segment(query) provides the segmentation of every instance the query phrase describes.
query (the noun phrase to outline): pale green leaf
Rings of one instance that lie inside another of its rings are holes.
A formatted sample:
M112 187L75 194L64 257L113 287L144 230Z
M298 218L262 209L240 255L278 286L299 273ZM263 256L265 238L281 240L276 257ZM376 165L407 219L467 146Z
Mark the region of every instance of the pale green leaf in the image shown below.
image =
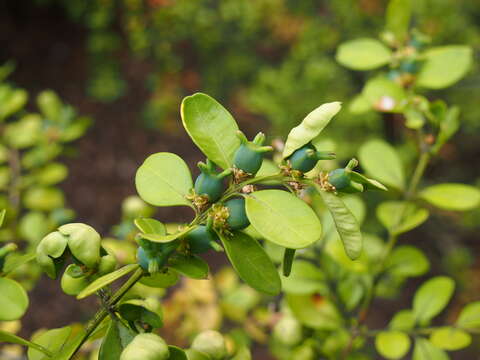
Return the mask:
M173 234L162 235L157 233L149 234L139 234L141 237L150 241L160 243L167 243L175 240L184 236L194 228L192 227L186 227L184 229Z
M431 342L426 339L422 338L416 338L415 345L413 353L413 360L449 360L449 357L446 352L439 348L434 346Z
M398 312L397 312L392 318L389 324L389 328L393 330L398 330L407 332L411 330L415 327L415 317L412 311L410 310L402 310Z
M427 257L418 249L413 246L407 245L403 245L395 248L387 260L385 266L386 270L397 276L404 277L411 277L420 276L426 273L429 269L429 262Z
M407 334L400 331L394 330L389 331L385 331L378 334L375 339L375 345L378 352L384 357L388 359L399 359L406 355L410 348L411 343L410 339Z
M388 229L390 233L397 235L411 230L419 226L426 221L429 215L429 211L425 208L421 208L412 203L408 203L403 201L388 201L382 203L377 207L376 214L381 223Z
M287 294L287 302L289 307L296 319L306 326L311 328L318 329L333 330L341 326L343 321L337 309L327 298L316 295L299 295Z
M138 218L134 220L134 222L137 228L144 233L151 234L166 235L166 229L165 225L161 222L155 219L149 218Z
M413 311L418 323L424 324L437 315L446 307L452 296L455 288L455 284L453 280L444 276L437 276L423 283L421 287L415 293L413 301Z
M360 38L343 43L339 45L336 55L336 60L344 66L354 70L371 70L388 64L392 58L392 51L378 40L369 38Z
M53 353L59 352L63 347L67 341L70 336L72 331L71 327L67 326L67 327L53 329L42 332L32 338L32 342L39 344ZM28 353L28 360L44 360L49 358L42 352L33 348L29 348Z
M26 311L29 304L29 300L26 292L22 286L14 280L7 278L0 277L0 321L7 321L16 320L22 317Z
M453 327L445 326L433 331L430 336L430 340L433 345L439 348L450 351L458 350L469 346L472 340L470 334L469 334L463 330L457 329Z
M382 75L380 75L367 81L362 91L362 95L372 108L382 112L400 112L405 104L406 98L406 94L404 89L400 85L395 82L390 80Z
M421 198L435 206L445 210L462 211L470 210L480 206L480 190L477 188L469 185L454 183L445 183L443 184L433 185L422 190L419 195Z
M467 304L461 311L456 323L458 327L466 329L480 329L480 301L471 303Z
M386 12L386 30L394 34L397 41L402 42L407 37L409 28L410 21L412 10L412 0L390 0Z

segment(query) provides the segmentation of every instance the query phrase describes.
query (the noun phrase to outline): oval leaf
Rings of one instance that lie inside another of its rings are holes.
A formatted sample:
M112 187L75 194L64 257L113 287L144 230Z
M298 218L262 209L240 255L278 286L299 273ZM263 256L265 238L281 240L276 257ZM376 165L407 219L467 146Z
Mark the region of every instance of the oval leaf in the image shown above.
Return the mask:
M195 279L207 279L209 271L209 267L207 263L201 258L195 255L185 256L178 254L170 258L168 266L183 275Z
M426 339L417 336L413 353L413 360L449 360L447 353L437 347L434 346L431 342Z
M456 323L458 327L466 329L476 329L480 328L480 300L466 305L462 310L458 318Z
M0 321L7 321L16 320L22 317L27 309L29 304L29 300L26 292L22 286L14 280L6 278L0 278Z
M436 329L432 332L430 338L431 343L439 348L450 351L458 350L469 346L472 340L470 334L462 330L452 327L447 326Z
M313 295L296 295L288 294L287 299L288 305L297 320L301 322L305 326L316 329L335 330L342 325L342 318L336 308L327 298L321 297L315 294Z
M181 114L183 125L193 141L207 157L216 164L224 169L231 168L234 154L241 142L237 136L238 125L232 116L223 106L210 96L202 93L198 93L187 97L182 101L181 110Z
M376 214L381 223L388 229L390 233L397 235L411 230L419 226L426 221L429 215L429 211L427 209L418 207L414 204L401 201L388 201L380 204L377 208Z
M446 307L454 292L455 284L453 280L444 276L439 276L426 281L416 292L413 301L413 311L418 323L423 324L427 322L442 311Z
M144 233L151 234L166 235L166 229L165 225L161 222L155 219L149 218L139 218L134 220L134 222L136 226L140 231Z
M341 103L337 101L323 104L308 114L298 126L291 129L286 141L283 153L283 158L289 157L293 152L316 138L320 133L328 124L333 117L341 110Z
M421 191L419 195L420 197L433 205L446 210L461 211L471 210L480 206L480 190L472 186L454 183L447 183L443 184L440 184L428 187Z
M400 159L395 150L390 144L378 139L374 139L367 142L361 147L358 154L361 165L369 175L384 183L400 189L404 189L405 183L405 178L402 164L401 164Z
M171 153L163 152L154 154L148 157L138 169L136 174L135 181L137 191L143 200L155 206L178 206L182 205L191 206L190 202L185 198L193 186L190 172L185 162L178 156Z
M277 295L281 289L281 283L279 275L273 263L259 243L257 241L245 234L240 232L234 232L232 237L227 237L219 234L228 257L234 268L240 277L244 281L253 288L259 291L272 295Z
M362 91L362 96L370 106L379 111L384 112L401 112L407 97L404 89L398 84L381 75L378 76L367 81Z
M322 230L320 221L313 210L304 202L288 192L280 190L264 190L256 191L246 198L246 210L247 216L255 230L268 240L282 246L293 249L303 248L320 239Z
M115 271L105 275L97 279L84 289L78 294L77 299L82 299L93 294L98 290L108 285L124 276L140 267L138 264L129 264Z
M405 245L396 247L388 258L385 267L389 272L401 277L409 277L420 276L424 274L428 271L430 265L427 257L418 249L412 246Z
M317 186L316 186L319 193L332 216L338 233L343 243L345 251L349 258L353 260L357 259L360 255L362 250L362 236L358 222L354 216L339 197L332 193L324 191Z
M98 360L118 360L123 350L131 341L135 335L132 331L127 328L118 320L113 320L115 321L111 321L106 335L102 342L101 346L99 351Z
M409 351L411 343L410 338L404 333L400 331L392 330L394 331L385 331L378 334L375 339L375 345L378 352L384 357L388 359L399 359L403 357Z
M367 38L361 38L343 43L339 46L336 55L336 60L345 67L356 70L370 70L388 64L392 57L392 51L378 40Z
M71 334L72 328L68 326L61 328L53 329L45 331L33 336L32 341L33 342L42 346L50 351L54 354L58 352L63 348ZM29 348L28 353L28 360L43 360L46 358L44 353L40 351L33 348Z

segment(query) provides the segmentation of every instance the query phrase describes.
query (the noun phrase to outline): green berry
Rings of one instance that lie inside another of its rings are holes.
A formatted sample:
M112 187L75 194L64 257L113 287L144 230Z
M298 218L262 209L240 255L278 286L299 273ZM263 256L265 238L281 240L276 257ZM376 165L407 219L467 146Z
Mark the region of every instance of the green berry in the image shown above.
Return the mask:
M216 173L215 170L216 165L214 163L207 159L207 163L199 162L198 165L202 173L197 177L194 187L196 194L202 196L206 196L210 202L214 202L218 200L224 192L225 188L224 182L224 178L232 172L230 170L226 170L221 173Z
M240 130L236 133L240 139L241 143L240 147L237 150L234 157L234 166L248 174L255 175L261 167L263 160L263 155L264 153L272 150L272 147L268 146L262 146L265 140L265 136L263 133L259 132L251 143Z
M159 336L152 333L143 333L138 335L125 347L120 356L120 360L167 360L170 356L169 348L165 341Z
M212 249L211 242L217 242L218 238L215 233L204 225L199 225L193 230L188 233L186 237L188 241L191 252L195 254L202 253L206 252Z
M319 160L335 159L335 154L331 152L321 152L316 150L315 146L309 143L294 151L295 152L287 159L289 159L292 169L300 171L305 173L313 169Z
M224 359L227 354L226 344L223 336L219 332L211 330L207 330L209 331L204 331L197 335L193 340L191 348L197 351L204 353L209 356L213 360L219 360Z
M61 287L64 292L68 295L76 296L86 287L88 286L88 282L85 276L75 277L70 274L70 269L77 266L73 264L70 264L65 271L61 279Z
M225 207L228 209L229 215L227 219L227 224L231 230L240 230L246 228L250 223L246 214L245 207L245 198L236 198L230 200L225 203Z

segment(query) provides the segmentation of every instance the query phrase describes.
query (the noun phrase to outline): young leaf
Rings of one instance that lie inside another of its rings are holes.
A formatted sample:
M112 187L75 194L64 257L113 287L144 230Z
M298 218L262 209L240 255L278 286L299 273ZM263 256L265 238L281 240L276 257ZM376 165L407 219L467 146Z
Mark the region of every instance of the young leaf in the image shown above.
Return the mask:
M452 351L461 349L469 346L472 340L470 334L462 330L453 327L445 326L435 330L431 333L430 340L433 345L445 350Z
M45 331L37 335L32 338L32 342L40 345L47 349L54 354L60 351L63 347L67 341L71 334L72 330L73 329L69 326L66 327L58 328ZM43 360L47 358L44 353L31 347L28 350L28 360ZM56 359L58 357L53 357Z
M192 227L187 227L182 230L172 234L166 234L168 235L155 233L151 234L140 234L141 237L150 241L160 243L166 243L171 242L177 239L182 237L192 230Z
M426 273L429 269L429 262L427 257L418 249L409 245L403 245L395 248L387 260L385 267L387 271L397 276L404 277L411 277L420 276Z
M449 46L435 47L428 50L423 54L425 61L418 75L416 84L422 87L434 89L441 89L450 86L464 77L471 67L473 60L473 51L469 46L454 45ZM454 62L455 66L451 67Z
M216 164L224 169L231 168L233 161L233 157L236 150L240 145L240 141L237 135L238 126L231 114L219 103L211 97L202 93L197 93L183 99L181 107L181 114L183 125L193 141L207 157Z
M411 330L415 327L415 319L414 315L412 311L408 309L409 310L402 310L396 313L391 320L389 324L389 328L393 330L398 330L407 332Z
M149 218L138 218L134 220L134 222L137 228L142 232L147 234L151 234L166 235L166 229L165 225L161 222L155 219Z
M26 292L22 286L14 280L7 278L0 277L0 321L7 321L16 320L22 317L27 309L29 304L29 300Z
M219 234L225 250L229 259L240 278L253 288L259 291L272 295L277 295L281 289L281 282L277 270L271 260L258 242L244 233L234 231L233 236L229 237Z
M345 67L355 70L371 70L385 65L389 63L392 57L392 51L382 43L377 40L369 38L361 38L359 39L353 40L340 44L337 51L336 60Z
M410 339L407 334L400 331L394 330L385 331L378 334L375 339L375 345L378 352L384 357L388 359L399 359L406 355L410 348L411 343Z
M316 214L307 204L290 193L285 191L272 189L257 191L246 197L246 210L247 216L255 230L268 240L282 246L293 249L297 249L306 247L321 238L321 225Z
M466 329L476 329L480 328L480 300L466 305L462 310L457 320L456 325L461 328Z
M431 342L426 339L417 336L413 353L413 360L449 360L447 353L437 347L434 346Z
M435 206L445 210L462 211L471 210L480 206L480 190L475 187L463 184L451 183L445 183L428 187L421 191L419 195L421 198Z
M324 191L316 185L317 189L334 220L336 228L343 243L346 253L350 259L355 260L360 256L362 249L362 236L358 222L351 212L339 197L333 193Z
M426 323L441 312L446 307L454 292L455 284L453 280L444 276L437 276L423 283L421 287L415 293L413 301L413 311L418 324L422 324Z
M195 255L187 256L179 255L170 258L168 265L170 267L179 273L185 276L195 279L207 279L209 271L209 267L207 263L201 258Z
M45 352L50 353L49 350L36 343L34 343L20 337L5 331L1 330L0 331L0 343L5 343L16 344L24 346L33 348L46 355Z
M380 139L373 139L364 144L360 149L358 154L361 165L369 175L384 183L399 189L404 189L405 185L405 178L402 164L401 164L400 159L395 150L392 146Z
M400 112L406 100L406 94L404 89L398 84L383 76L382 74L367 81L362 91L362 95L372 108L382 112Z
M397 41L401 42L407 37L409 28L410 21L412 10L412 0L390 0L386 12L386 29L394 34L397 40Z
M426 221L429 215L429 211L427 209L418 207L415 204L402 201L389 201L381 203L376 210L377 217L380 221L392 234L397 235L411 230L419 226Z
M123 350L131 341L135 335L132 331L124 326L120 321L116 320L111 320L106 336L103 340L99 351L98 360L118 360Z
M183 206L181 205L191 206L190 202L185 198L193 186L190 172L184 161L178 156L174 154L165 152L161 152L149 156L138 169L136 174L135 181L137 191L143 200L155 206Z
M299 125L293 128L288 135L282 156L285 158L289 157L293 152L316 138L328 124L333 117L341 110L341 103L337 101L323 104L308 114Z
M82 299L91 295L102 288L110 284L131 272L139 268L139 264L129 264L115 271L105 275L99 278L94 281L84 289L77 295L77 299Z

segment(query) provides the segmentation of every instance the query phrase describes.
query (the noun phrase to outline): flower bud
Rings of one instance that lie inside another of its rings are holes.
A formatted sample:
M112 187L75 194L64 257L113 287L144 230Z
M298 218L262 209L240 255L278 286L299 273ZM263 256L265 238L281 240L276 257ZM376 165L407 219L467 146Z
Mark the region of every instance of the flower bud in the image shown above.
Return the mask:
M227 355L227 351L225 341L223 336L219 332L211 330L207 330L209 331L204 331L197 335L193 340L191 348L198 351L206 354L211 357L212 360L221 360Z
M76 296L89 284L86 276L82 276L78 277L71 274L71 269L73 269L77 266L71 263L66 269L61 279L61 287L64 292L68 295Z
M152 333L143 333L138 335L125 347L120 356L120 360L167 360L170 356L168 346L162 338Z
M90 268L95 268L100 259L100 243L101 239L100 236L96 230L90 226L82 223L70 223L60 227L59 230L62 234L68 236L68 245L70 250L74 257Z
M42 268L47 274L50 277L54 279L57 277L57 268L56 264L54 260L60 258L64 253L67 246L68 240L66 236L59 232L55 231L47 235L41 240L36 249L37 261Z
M209 202L214 202L220 198L225 188L223 180L225 177L231 174L231 170L228 169L220 173L215 172L216 165L214 163L207 159L207 163L199 162L198 165L202 173L196 179L194 187L196 195L201 196L206 196Z

